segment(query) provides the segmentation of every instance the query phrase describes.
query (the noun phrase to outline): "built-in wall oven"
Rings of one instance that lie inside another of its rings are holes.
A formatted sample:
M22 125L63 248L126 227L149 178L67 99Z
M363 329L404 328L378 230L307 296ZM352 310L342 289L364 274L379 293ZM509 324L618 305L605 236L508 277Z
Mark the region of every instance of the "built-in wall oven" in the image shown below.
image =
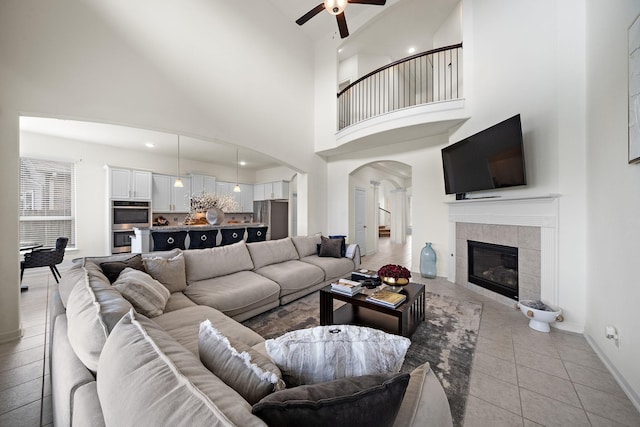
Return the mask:
M120 201L114 200L111 204L111 251L113 254L131 252L131 238L134 234L133 227L149 227L151 223L151 209L150 202L146 201Z

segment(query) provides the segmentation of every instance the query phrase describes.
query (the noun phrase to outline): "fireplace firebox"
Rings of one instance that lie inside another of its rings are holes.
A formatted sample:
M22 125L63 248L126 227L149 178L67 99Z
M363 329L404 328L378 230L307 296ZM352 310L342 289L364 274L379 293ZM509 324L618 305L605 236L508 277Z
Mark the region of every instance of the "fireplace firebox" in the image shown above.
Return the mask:
M468 281L479 286L513 299L518 300L518 248L468 240Z

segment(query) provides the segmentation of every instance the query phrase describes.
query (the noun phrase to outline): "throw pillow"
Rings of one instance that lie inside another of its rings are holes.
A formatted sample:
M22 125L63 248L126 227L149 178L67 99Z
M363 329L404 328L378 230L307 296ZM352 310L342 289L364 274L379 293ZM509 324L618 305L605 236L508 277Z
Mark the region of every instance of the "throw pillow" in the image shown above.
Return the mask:
M266 340L265 345L268 354L280 369L288 386L306 384L315 384L341 378L380 373L396 373L400 370L407 350L411 342L408 338L384 332L376 329L351 325L322 326L289 332L277 338Z
M171 293L183 291L186 287L186 279L184 255L180 253L174 257L169 259L160 257L146 258L142 260L147 273L156 280L163 284Z
M342 235L332 235L328 237L331 239L340 239L341 241L341 257L345 257L346 253L346 236Z
M276 365L264 355L245 344L234 340L230 340L213 327L210 321L206 320L200 324L199 335L199 350L200 360L209 370L237 392L252 405L272 392L286 388L280 371Z
M112 286L119 291L125 299L127 299L139 313L149 317L155 317L162 314L165 306L170 296L170 292L166 287L146 273L132 268L125 268Z
M347 425L351 427L392 426L399 410L409 379L409 374L380 374L341 379L314 385L307 385L284 390L269 395L253 406L252 412L271 426L293 426L318 427Z
M321 257L330 257L341 258L341 249L342 241L338 239L330 239L323 236L322 235L319 253L318 255Z
M121 272L126 268L131 268L139 270L144 272L144 267L141 254L137 254L127 259L122 261L103 262L99 264L106 277L109 279L110 283L114 283L117 279Z

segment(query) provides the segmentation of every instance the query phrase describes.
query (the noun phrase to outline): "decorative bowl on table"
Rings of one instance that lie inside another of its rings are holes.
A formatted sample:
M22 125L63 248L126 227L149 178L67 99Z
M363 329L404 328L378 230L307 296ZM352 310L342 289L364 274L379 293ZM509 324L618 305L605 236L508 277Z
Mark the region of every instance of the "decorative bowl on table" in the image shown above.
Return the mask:
M400 265L388 264L378 270L378 275L383 283L387 284L391 288L389 289L398 292L401 288L401 287L407 285L411 276L410 270Z

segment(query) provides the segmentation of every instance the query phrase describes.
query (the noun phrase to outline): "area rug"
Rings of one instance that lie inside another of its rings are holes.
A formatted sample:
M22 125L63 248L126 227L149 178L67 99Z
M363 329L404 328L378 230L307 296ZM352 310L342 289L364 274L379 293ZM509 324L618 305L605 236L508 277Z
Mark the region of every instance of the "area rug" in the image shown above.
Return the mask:
M410 339L412 343L405 357L402 372L408 372L427 361L441 382L450 404L454 426L462 426L469 386L469 380L477 338L482 308L481 304L462 300L426 291L426 318ZM276 337L290 331L319 325L319 293L315 292L284 306L277 307L242 323L267 339Z

